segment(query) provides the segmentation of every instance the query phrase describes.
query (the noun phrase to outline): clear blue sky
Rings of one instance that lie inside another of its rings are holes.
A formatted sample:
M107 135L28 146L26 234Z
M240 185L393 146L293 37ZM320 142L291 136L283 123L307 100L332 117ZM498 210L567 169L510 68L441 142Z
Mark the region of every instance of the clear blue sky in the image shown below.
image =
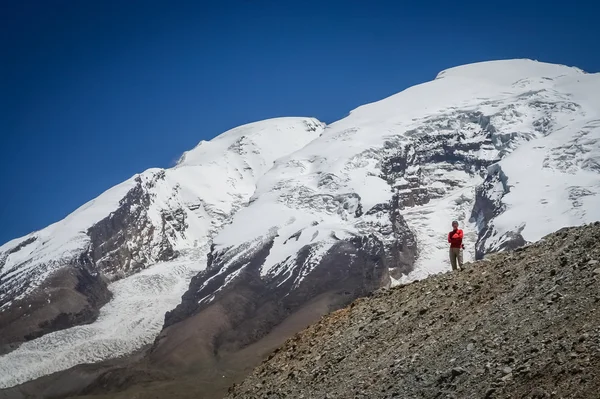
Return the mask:
M3 1L0 16L0 123L0 243L53 223L110 187L147 168L171 166L183 151L232 127L252 121L279 116L314 116L328 123L343 117L356 106L386 97L409 86L433 79L440 70L460 64L493 59L528 58L577 66L589 72L600 72L600 11L593 1L546 2L528 1L338 1L150 1L75 0Z

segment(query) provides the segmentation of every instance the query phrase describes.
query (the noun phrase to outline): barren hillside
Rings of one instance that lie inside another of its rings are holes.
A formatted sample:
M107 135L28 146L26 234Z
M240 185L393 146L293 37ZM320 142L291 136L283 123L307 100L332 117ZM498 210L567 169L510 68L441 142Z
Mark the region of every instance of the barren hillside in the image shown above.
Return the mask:
M490 255L486 260L468 264L462 272L444 273L404 286L378 292L371 297L357 300L350 306L322 318L320 322L291 338L241 384L230 389L229 398L546 398L598 398L600 388L600 222L581 227L561 229L536 243L513 252Z

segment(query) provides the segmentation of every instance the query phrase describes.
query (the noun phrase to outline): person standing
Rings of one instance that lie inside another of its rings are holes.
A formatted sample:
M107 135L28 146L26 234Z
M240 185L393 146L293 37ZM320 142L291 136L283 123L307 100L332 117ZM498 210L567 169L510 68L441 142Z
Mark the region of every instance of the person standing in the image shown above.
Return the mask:
M458 228L458 222L453 220L452 225L453 230L449 232L448 237L448 242L450 245L449 253L452 270L462 270L463 264L463 251L464 245L462 244L463 236L463 231Z

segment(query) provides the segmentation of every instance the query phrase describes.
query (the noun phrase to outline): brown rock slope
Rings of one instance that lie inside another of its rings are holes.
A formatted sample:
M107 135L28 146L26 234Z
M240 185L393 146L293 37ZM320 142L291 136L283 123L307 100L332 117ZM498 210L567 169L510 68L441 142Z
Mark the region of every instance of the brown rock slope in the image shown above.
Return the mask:
M546 237L539 242L514 252L491 255L482 261L467 265L462 272L445 273L405 286L379 291L370 297L356 300L348 307L324 317L317 323L290 339L240 384L230 388L228 398L549 398L600 398L600 222L591 225L563 229Z

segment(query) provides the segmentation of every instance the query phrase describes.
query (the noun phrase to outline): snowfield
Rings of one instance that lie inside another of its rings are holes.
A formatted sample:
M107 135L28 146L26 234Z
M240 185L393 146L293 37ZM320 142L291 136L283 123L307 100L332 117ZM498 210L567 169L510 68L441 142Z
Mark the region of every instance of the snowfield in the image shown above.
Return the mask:
M231 130L186 152L173 169L151 169L110 190L56 224L0 247L0 289L5 279L32 283L25 291L0 290L0 309L9 308L12 299L24 298L55 270L95 245L87 230L129 203L122 200L136 188L142 200L128 206L126 214L135 216L129 244L134 262L116 270L112 265L121 261L111 251L95 262L102 274L125 277L110 284L114 297L94 323L55 332L23 344L19 349L0 357L0 387L7 387L82 363L93 362L128 354L151 342L161 330L165 312L177 306L193 275L206 268L206 255L211 249L223 259L211 279L226 276L224 284L198 301L209 304L217 292L240 276L239 260L249 259L270 241L272 246L260 266L260 277L298 286L340 240L369 236L391 246L405 227L391 216L396 210L416 240L417 256L410 272L392 278L392 284L401 284L450 269L446 237L452 220L458 220L465 231L465 261L475 260L476 254L506 249L516 236L530 242L560 228L600 220L600 76L576 68L527 60L505 60L465 65L441 72L433 81L414 86L388 98L356 108L347 117L328 126L312 118L282 118L253 123ZM168 249L176 254L164 261Z

